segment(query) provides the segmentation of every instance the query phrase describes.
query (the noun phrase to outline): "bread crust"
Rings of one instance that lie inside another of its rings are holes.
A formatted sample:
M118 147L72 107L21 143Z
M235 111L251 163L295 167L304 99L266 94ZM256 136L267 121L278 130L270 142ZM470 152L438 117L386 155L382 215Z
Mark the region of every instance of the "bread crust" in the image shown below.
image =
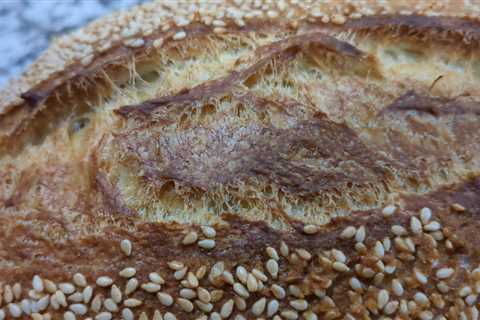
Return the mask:
M0 93L0 209L3 223L0 227L0 309L8 318L71 319L71 312L94 319L129 318L127 307L140 319L189 319L244 318L304 319L430 319L440 315L453 319L476 319L480 277L477 229L480 210L480 68L476 51L479 37L478 6L459 5L454 1L437 4L406 2L355 4L339 2L336 6L321 4L237 4L224 1L216 8L152 3L98 21L82 31L58 40L23 76ZM84 292L86 284L93 288L93 297ZM138 280L138 288L131 289L132 277ZM40 301L47 296L49 301L44 310Z

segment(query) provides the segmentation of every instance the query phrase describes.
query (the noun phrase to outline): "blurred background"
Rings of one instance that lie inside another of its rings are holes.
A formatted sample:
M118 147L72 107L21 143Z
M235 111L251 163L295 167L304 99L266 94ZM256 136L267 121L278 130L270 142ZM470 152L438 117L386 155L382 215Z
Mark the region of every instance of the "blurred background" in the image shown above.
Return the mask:
M22 73L25 69L41 52L47 48L51 38L77 28L98 17L115 10L124 9L140 3L146 2L146 0L0 0L0 88L4 86L9 78L17 76Z

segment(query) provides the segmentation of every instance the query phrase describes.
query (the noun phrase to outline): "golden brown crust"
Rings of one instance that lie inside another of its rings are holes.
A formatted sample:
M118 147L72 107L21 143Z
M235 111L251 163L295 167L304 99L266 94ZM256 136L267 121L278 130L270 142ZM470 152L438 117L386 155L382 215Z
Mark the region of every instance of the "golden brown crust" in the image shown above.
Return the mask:
M242 4L226 2L211 7L207 5L170 7L157 2L99 21L78 34L58 41L17 83L13 95L0 93L0 210L2 214L0 257L0 315L38 319L88 317L103 320L113 318L130 319L129 308L138 319L166 319L259 319L375 319L385 317L404 319L476 319L480 276L477 232L480 197L480 67L476 50L479 36L477 6L460 5L456 1L440 3L346 3ZM138 288L126 295L135 281L126 278L138 279ZM84 277L93 290L92 297L85 288Z

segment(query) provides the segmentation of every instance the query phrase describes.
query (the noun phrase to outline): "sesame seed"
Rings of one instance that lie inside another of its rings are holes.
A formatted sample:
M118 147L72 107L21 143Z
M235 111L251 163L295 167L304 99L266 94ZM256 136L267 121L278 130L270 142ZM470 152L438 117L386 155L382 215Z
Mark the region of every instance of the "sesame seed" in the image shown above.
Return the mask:
M305 234L311 235L315 234L319 232L319 228L318 226L309 224L304 226L303 230Z
M280 252L282 256L287 257L289 254L289 248L287 244L283 241L281 241L280 246Z
M267 255L271 258L277 261L279 260L279 256L276 250L272 247L267 247L266 250Z
M270 275L275 279L277 278L279 269L278 264L275 259L269 259L266 264L266 268Z
M82 293L83 298L83 302L85 303L89 303L93 295L93 288L90 286L86 286L88 287L85 287Z
M73 304L69 306L70 310L74 312L75 314L80 315L85 315L87 312L87 307L83 304L82 304L76 303L78 304Z
M336 261L343 263L346 263L347 259L345 255L342 251L336 249L332 249L332 254Z
M198 234L196 232L192 231L187 234L182 241L182 244L187 245L189 245L195 243L198 239Z
M74 313L70 311L68 311L64 313L63 319L66 320L76 320L76 317Z
M388 315L395 313L398 308L399 304L399 302L397 301L389 301L384 308L384 313Z
M141 285L141 288L145 291L150 293L154 293L158 292L161 288L162 287L158 284L152 282L148 282Z
M356 242L364 242L364 241L366 237L366 230L364 226L362 226L356 231L355 238Z
M297 286L295 285L289 285L288 289L289 289L290 294L294 296L299 298L303 298L302 290Z
M213 249L215 246L215 240L207 239L205 239L198 242L198 246L201 248L209 250L209 249Z
M187 275L187 280L190 286L190 287L194 288L198 287L199 283L197 277L191 272L190 271Z
M256 292L258 288L257 281L257 280L254 275L250 273L247 278L247 288L249 292Z
M245 287L241 284L237 282L233 285L233 289L240 297L247 298L249 297L249 293Z
M303 249L297 249L296 252L298 254L301 259L305 260L309 261L312 257L311 252L310 254L307 250Z
M271 317L277 313L279 309L279 302L275 299L271 299L273 300L270 300L267 306L267 317Z
M210 303L205 303L199 300L195 300L195 305L202 311L208 313L212 311L213 309L213 305Z
M138 287L139 283L137 279L136 278L133 278L129 279L125 287L125 294L128 295L134 292Z
M454 269L452 268L442 268L438 270L437 270L436 274L437 278L442 279L446 279L453 275L454 271Z
M142 301L134 298L129 298L124 301L124 306L131 308L134 307L140 306L142 303Z
M451 204L453 205L451 206L454 211L458 212L462 212L466 210L465 207L458 203L453 203L455 204Z
M348 272L350 270L348 266L345 264L337 261L332 264L333 269L340 272Z
M176 33L175 33L172 38L174 40L181 40L185 38L186 36L186 32L184 31L180 31Z
M162 292L158 292L160 293L157 293L157 297L161 303L165 306L170 306L173 304L173 300L172 296L167 293Z
M210 320L222 320L222 319L219 313L215 312L213 312L210 316Z
M396 210L396 206L394 205L388 205L382 209L382 213L384 217L388 217L392 216L395 212Z
M420 217L422 221L424 224L428 223L432 216L432 212L430 208L425 207L420 210Z
M67 299L68 301L77 302L82 302L83 300L83 294L80 292L75 292L74 294L70 295Z
M471 306L472 305L476 302L477 298L477 295L473 294L468 295L465 299L465 302L469 305Z
M175 271L177 271L184 268L184 264L181 262L174 260L169 262L166 264L170 267L169 268Z
M97 278L96 283L98 286L103 287L108 287L112 285L113 284L113 280L109 277L105 276L100 276L102 277Z
M423 293L421 292L417 292L416 294L415 292L414 298L415 302L421 305L421 306L425 306L429 305L429 300L427 296Z
M284 310L286 311L282 311L280 315L285 319L288 320L294 320L298 319L298 313L296 311L292 310Z
M411 217L410 222L410 227L411 231L415 234L420 234L422 231L422 225L419 219L415 217Z
M426 275L425 275L420 271L416 269L414 271L415 278L422 284L426 284L428 281L428 279Z
M163 320L163 318L159 310L155 310L154 312L153 319L151 320Z
M341 232L340 237L343 239L350 239L354 237L356 233L356 228L352 226L348 226Z
M307 301L302 299L296 299L298 300L294 300L290 301L290 306L299 311L305 311L308 307L309 306Z
M120 303L122 300L122 293L120 289L114 284L111 288L111 296L115 303Z
M237 266L236 271L236 275L240 282L245 283L247 282L248 274L247 270L242 266Z
M127 308L124 308L121 313L124 320L134 320L134 315L131 309Z
M360 281L355 277L351 277L353 278L350 278L349 283L352 289L356 291L358 291L362 289L362 285Z
M389 294L387 290L383 289L381 290L380 290L377 296L377 306L379 309L383 309L385 305L389 302Z
M255 302L252 306L251 310L254 315L259 316L264 312L266 305L266 298L261 298Z
M189 300L182 298L178 298L176 301L176 302L178 305L183 311L188 313L193 311L194 307L194 306Z
M438 231L442 228L441 227L440 223L436 221L433 221L424 226L424 229L427 231Z
M132 267L128 267L123 269L119 272L119 275L124 278L129 278L133 277L136 273L136 269Z
M393 279L392 282L392 286L393 292L394 292L396 296L402 296L404 293L404 289L401 283L398 279Z
M212 302L216 302L222 299L223 295L223 290L213 290L211 293L211 300Z
M111 320L112 318L112 314L109 312L103 312L99 313L99 314L95 316L95 320Z
M164 315L164 320L177 320L176 316L173 313L167 312Z
M29 315L31 314L32 304L29 299L23 299L20 303L20 307L25 314Z
M57 291L57 287L55 283L47 279L44 279L43 281L45 289L48 293L55 293Z
M373 281L376 286L380 286L383 282L384 278L384 274L382 273L377 273L374 277Z
M87 285L87 281L84 275L80 273L75 273L73 277L73 281L76 286L82 287L86 287Z
M253 269L252 270L252 274L259 280L264 282L268 281L268 278L266 274L259 270L255 268Z
M71 293L75 292L75 286L70 283L60 283L59 285L59 289L65 294L73 294Z
M209 226L201 226L201 230L205 237L210 238L215 238L216 234L216 230L213 228Z
M374 252L377 257L382 258L384 257L385 253L384 247L382 243L379 241L378 240L375 244L374 248Z
M409 251L413 253L415 252L415 245L411 239L412 238L405 238L404 242L408 250Z
M444 293L448 293L448 292L450 289L448 285L443 281L441 281L437 283L437 288L440 292Z
M22 310L21 309L18 305L13 303L9 303L7 306L9 312L11 316L15 318L19 318L22 314Z
M139 320L149 320L147 314L144 312L143 311L140 315Z
M57 302L61 305L65 307L67 306L67 303L65 295L62 291L58 290L57 290L55 294L55 298Z
M197 278L197 279L201 279L205 276L207 271L207 267L204 265L203 265L199 268L198 268L195 274Z
M472 292L471 288L469 286L465 286L463 287L458 291L458 295L463 298L464 297L468 295Z
M196 297L197 295L195 291L191 289L187 288L182 288L179 293L182 298L188 299L190 300Z
M420 319L423 320L429 320L433 319L433 315L431 311L425 310L427 311L422 311L419 316Z
M286 294L285 290L280 286L276 284L274 284L271 286L271 290L273 294L277 299L281 299L285 298Z
M232 314L233 310L234 303L233 299L229 299L228 301L223 304L220 311L220 316L221 314L222 318L227 318Z
M38 292L43 292L44 288L43 280L38 275L34 275L32 282L33 289Z
M93 299L91 305L91 309L96 312L99 312L101 308L102 304L102 298L103 298L101 294L97 294Z
M200 286L197 290L197 293L198 297L201 301L205 303L209 303L211 300L211 296L209 292L205 288L201 287Z
M176 271L174 274L174 278L177 280L179 280L183 279L186 274L188 270L188 269L189 268L185 267L181 269Z
M48 306L50 301L50 297L47 295L41 298L41 299L37 301L36 305L36 309L39 311L44 311Z
M44 318L41 314L37 313L32 313L31 316L32 320L43 320ZM3 320L5 317L3 310L0 309L0 320Z
M407 234L407 232L404 227L403 227L399 225L393 225L391 228L392 233L397 236L402 236Z
M132 252L132 244L130 240L126 239L125 239L120 242L120 247L123 252L126 256L130 256Z
M246 303L245 299L242 298L236 295L234 297L235 306L238 310L243 311L245 311L247 307L247 303Z

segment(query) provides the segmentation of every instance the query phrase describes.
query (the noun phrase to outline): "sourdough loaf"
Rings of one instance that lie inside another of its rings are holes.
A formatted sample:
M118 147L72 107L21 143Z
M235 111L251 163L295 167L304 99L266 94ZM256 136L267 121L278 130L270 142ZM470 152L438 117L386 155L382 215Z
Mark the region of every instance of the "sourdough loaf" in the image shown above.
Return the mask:
M480 107L479 6L459 1L339 1L323 2L291 1L229 1L198 3L153 2L103 18L70 35L57 39L20 79L12 81L0 94L0 319L205 319L477 319L480 284Z

